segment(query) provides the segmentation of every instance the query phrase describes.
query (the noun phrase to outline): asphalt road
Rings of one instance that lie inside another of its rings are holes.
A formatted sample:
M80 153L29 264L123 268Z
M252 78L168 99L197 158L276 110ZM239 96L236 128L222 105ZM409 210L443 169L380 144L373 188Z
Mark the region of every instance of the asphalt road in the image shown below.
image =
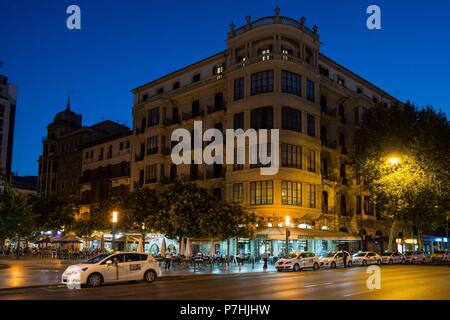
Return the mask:
M154 300L163 299L200 299L213 300L218 299L229 300L252 299L340 299L356 300L389 299L441 299L450 300L450 266L422 266L398 265L396 266L381 266L381 289L369 290L366 283L369 276L365 267L356 267L345 269L291 272L265 272L242 274L194 276L182 279L158 280L152 284L138 283L110 285L97 288L87 288L79 290L70 290L65 287L48 287L21 289L0 290L0 299L150 299Z

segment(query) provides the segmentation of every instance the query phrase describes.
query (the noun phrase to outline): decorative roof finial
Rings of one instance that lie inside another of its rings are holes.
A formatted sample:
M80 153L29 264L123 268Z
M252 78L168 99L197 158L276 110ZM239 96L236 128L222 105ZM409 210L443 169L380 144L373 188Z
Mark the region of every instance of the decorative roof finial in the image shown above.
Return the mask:
M246 23L249 24L251 23L251 19L250 15L247 15L246 19Z
M280 15L280 8L277 6L274 10L275 15L278 16Z
M72 91L73 90L67 89L68 93L67 99L66 110L69 111L71 110L70 103L70 95Z
M315 24L312 29L313 29L314 34L317 34L318 28L319 27Z
M300 19L300 22L301 26L304 26L306 19L303 15Z
M231 32L234 32L235 29L235 25L232 21L229 26Z

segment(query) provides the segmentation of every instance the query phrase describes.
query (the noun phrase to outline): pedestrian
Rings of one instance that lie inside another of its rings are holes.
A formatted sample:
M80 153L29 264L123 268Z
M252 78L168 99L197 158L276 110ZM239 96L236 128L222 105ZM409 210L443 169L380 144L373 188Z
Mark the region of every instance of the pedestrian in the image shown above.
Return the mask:
M165 270L169 271L170 270L171 262L173 255L170 249L169 249L166 254L165 259Z
M263 269L267 269L268 267L267 262L268 264L268 255L266 250L262 255L263 261L264 262Z
M344 268L348 267L347 266L347 251L346 253L343 249L342 251L342 255Z

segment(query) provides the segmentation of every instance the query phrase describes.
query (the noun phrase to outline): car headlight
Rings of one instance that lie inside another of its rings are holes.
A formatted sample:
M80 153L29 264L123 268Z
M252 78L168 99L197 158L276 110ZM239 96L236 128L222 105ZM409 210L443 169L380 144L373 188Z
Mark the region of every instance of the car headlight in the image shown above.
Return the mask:
M87 269L88 271L88 267L85 267L81 269L84 273Z
M284 263L286 264L291 264L292 262L291 261L287 261L287 262Z

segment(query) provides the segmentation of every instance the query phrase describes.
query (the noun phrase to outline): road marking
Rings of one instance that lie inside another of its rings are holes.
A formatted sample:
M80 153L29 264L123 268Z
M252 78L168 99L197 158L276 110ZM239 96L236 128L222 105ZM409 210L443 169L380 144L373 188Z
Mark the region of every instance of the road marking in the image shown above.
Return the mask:
M308 285L303 286L306 288L321 286L330 285L334 283L331 282L327 282L327 283L316 284Z
M357 292L343 295L343 297L349 297L351 296L363 294L372 292L374 291L359 291L361 292Z

